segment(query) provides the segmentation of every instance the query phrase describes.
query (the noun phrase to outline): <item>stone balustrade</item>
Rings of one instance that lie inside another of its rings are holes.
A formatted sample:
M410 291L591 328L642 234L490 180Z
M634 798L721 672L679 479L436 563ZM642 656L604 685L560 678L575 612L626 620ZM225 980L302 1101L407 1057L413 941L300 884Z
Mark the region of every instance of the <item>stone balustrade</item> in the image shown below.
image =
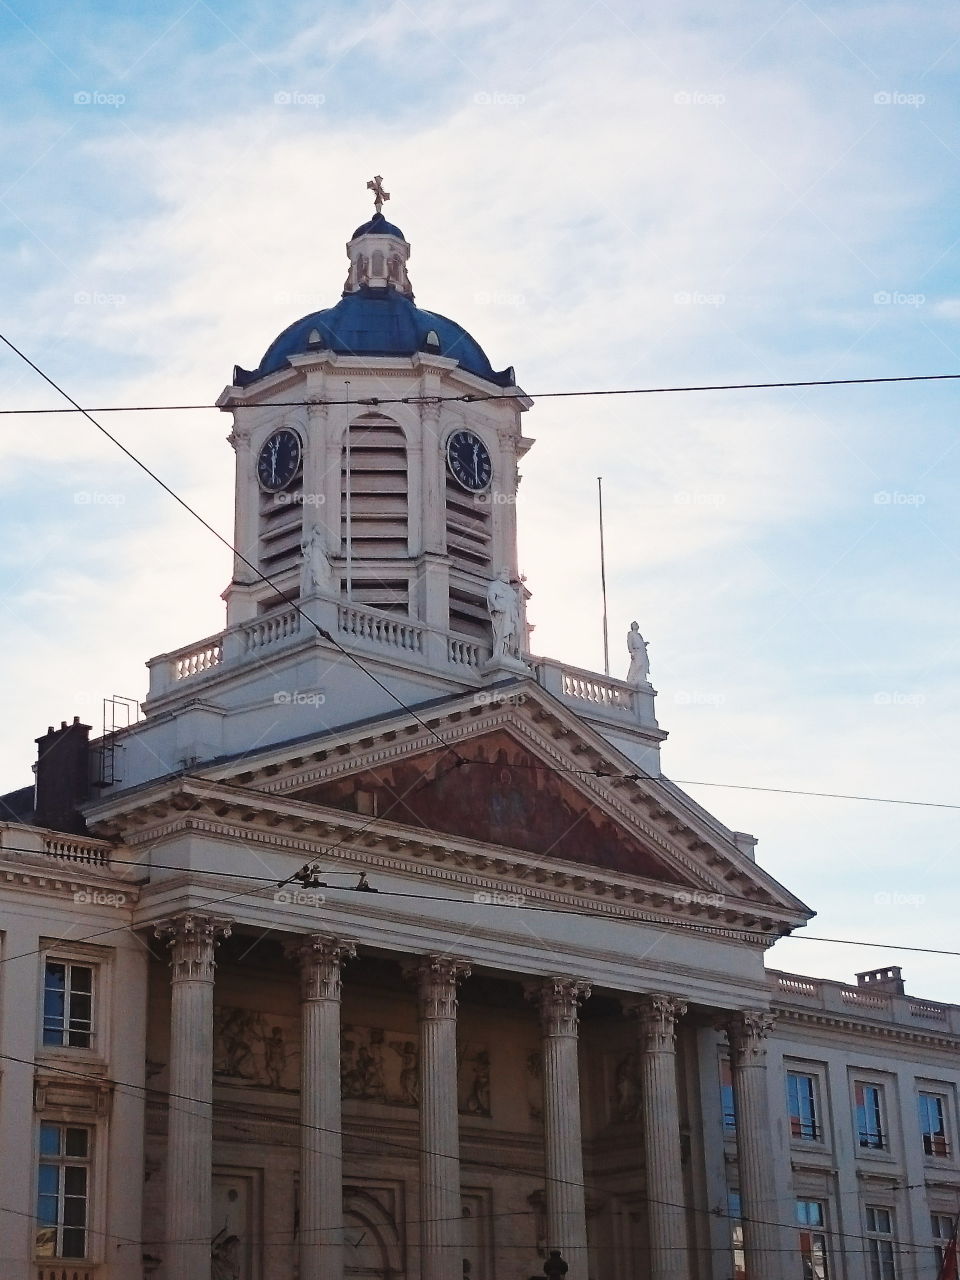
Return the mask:
M775 1005L785 1008L793 1006L830 1012L847 1017L858 1015L871 1021L881 1021L918 1030L925 1024L946 1034L960 1035L960 1006L934 1003L891 992L871 990L832 981L814 979L771 970L769 976L774 993Z

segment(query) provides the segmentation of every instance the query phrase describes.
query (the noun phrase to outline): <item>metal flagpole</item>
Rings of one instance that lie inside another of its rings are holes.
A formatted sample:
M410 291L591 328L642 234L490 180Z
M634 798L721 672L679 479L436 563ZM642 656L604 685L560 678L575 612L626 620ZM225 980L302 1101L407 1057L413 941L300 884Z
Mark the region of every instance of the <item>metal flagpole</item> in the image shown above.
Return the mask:
M345 546L346 594L348 602L352 600L352 511L351 507L352 495L350 403L350 380L345 380L345 397L347 409L346 441L345 446Z
M603 604L603 638L605 675L610 677L609 654L607 599L605 565L604 532L602 486L602 477L598 477L598 494L599 516L601 581Z

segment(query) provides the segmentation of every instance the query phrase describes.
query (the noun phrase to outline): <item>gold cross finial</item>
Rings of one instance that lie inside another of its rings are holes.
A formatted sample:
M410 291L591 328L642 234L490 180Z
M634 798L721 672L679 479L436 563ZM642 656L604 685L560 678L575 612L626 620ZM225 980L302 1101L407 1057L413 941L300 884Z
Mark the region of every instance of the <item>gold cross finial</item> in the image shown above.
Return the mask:
M374 193L374 201L377 214L381 213L383 203L391 198L389 193L384 190L382 183L382 176L376 175L373 179L367 182L366 187Z

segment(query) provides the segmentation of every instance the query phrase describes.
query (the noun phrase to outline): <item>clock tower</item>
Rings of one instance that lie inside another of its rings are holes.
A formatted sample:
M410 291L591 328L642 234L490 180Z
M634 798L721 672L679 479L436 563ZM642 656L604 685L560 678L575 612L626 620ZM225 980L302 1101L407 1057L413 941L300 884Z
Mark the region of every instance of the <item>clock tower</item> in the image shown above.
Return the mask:
M443 666L458 644L482 666L496 645L488 596L506 581L514 592L519 626L514 661L528 648L524 600L516 559L516 500L519 461L532 442L521 431L521 415L532 403L517 386L513 369L495 371L477 341L459 323L416 305L407 266L411 248L402 231L383 216L382 203L389 198L379 177L368 184L375 194L376 214L355 230L346 247L349 266L340 301L297 320L274 339L255 370L237 368L218 405L232 414L236 470L235 567L226 595L228 627L250 622L278 607L277 589L325 626L346 608L359 631L395 622L426 627L431 648L443 636Z

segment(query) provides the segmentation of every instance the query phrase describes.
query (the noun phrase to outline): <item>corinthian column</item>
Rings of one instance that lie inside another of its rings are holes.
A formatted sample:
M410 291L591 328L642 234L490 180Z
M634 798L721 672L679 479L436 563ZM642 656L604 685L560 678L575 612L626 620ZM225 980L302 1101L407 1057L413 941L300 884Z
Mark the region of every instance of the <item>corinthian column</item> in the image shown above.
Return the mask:
M643 1133L650 1247L650 1280L690 1280L680 1138L676 1067L676 1022L686 1011L685 1003L664 995L649 995L625 1004L628 1012L638 1018L640 1034L639 1051L642 1098Z
M187 913L156 924L155 936L167 939L171 954L171 1016L168 1127L165 1202L165 1261L167 1280L211 1280L212 1179L213 1019L214 950L220 939L230 935L230 923L207 915Z
M341 1017L341 971L343 961L356 955L356 943L314 933L292 947L301 964L301 1048L300 1141L301 1154L299 1251L301 1280L343 1280L343 1220L340 1049Z
M741 1203L747 1280L782 1280L785 1274L778 1222L779 1217L772 1154L767 1072L767 1036L776 1021L776 1015L766 1011L747 1011L722 1023L729 1039L734 1099Z
M445 956L430 956L407 969L417 979L419 999L420 1053L420 1236L422 1280L462 1280L462 1249L456 1035L457 981L471 974L465 961Z
M587 1280L587 1244L581 1130L578 1054L578 1012L580 1001L590 996L590 986L584 981L563 977L551 977L527 989L527 996L539 1003L542 1031L545 1158L546 1242L548 1250L559 1250L569 1265L568 1280Z

